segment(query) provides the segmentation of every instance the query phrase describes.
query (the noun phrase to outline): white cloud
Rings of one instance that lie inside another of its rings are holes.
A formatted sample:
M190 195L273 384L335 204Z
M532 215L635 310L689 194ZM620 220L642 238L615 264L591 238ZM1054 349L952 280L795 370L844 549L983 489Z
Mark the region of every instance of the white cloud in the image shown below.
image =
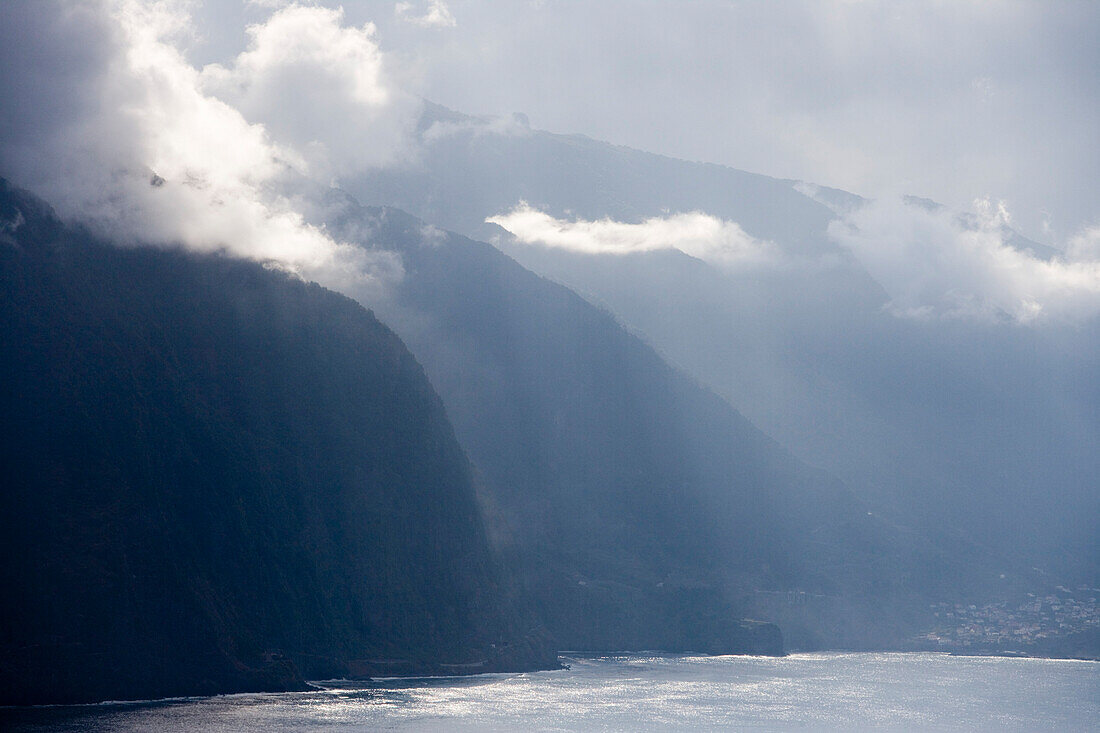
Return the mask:
M829 234L836 242L850 249L890 296L890 310L900 316L920 318L1010 319L1023 324L1054 318L1075 320L1095 316L1100 310L1100 259L1095 244L1100 233L1095 228L1084 232L1073 240L1065 256L1045 260L1010 246L1005 237L1010 216L1003 202L976 201L977 216L964 220L946 209L921 206L891 198L872 202L830 225Z
M1100 261L1100 224L1086 228L1071 237L1067 243L1066 250L1067 257L1076 261L1086 261L1091 260Z
M395 16L400 20L423 27L456 27L456 20L443 0L431 0L425 12L418 15L412 2L397 2L394 7Z
M292 146L307 160L311 174L318 178L338 177L366 167L388 164L408 154L421 103L388 79L385 57L376 43L376 28L369 22L358 28L343 26L344 10L293 4L272 14L266 22L248 27L250 45L229 68L212 64L201 71L204 90L234 105L250 121L263 123L268 134L278 143Z
M697 211L647 219L637 224L618 222L607 218L595 221L557 219L530 206L524 201L510 212L487 218L487 222L496 224L512 233L518 241L589 254L614 254L618 255L661 250L677 250L707 261L728 266L760 264L773 260L776 254L772 244L750 237L736 222L726 221Z
M787 0L783 2L700 2L601 0L597 2L491 2L454 5L463 27L441 44L435 34L407 34L403 51L423 65L425 97L462 111L497 112L522 108L544 129L587 136L684 159L720 163L781 178L809 180L869 195L892 187L932 198L956 209L966 208L975 196L987 193L1012 202L1018 230L1049 245L1062 240L1100 213L1096 171L1100 161L1100 78L1096 38L1100 36L1100 2L848 2L844 0ZM1043 209L1052 230L1049 237L1040 230Z
M430 143L453 136L469 133L475 136L486 135L494 135L514 137L523 137L531 135L531 130L526 116L520 113L514 113L509 116L469 117L459 121L443 120L438 120L434 122L422 133L421 138L424 142Z
M420 229L421 242L430 246L439 246L445 243L447 239L447 233L443 230L431 224L424 224Z
M301 171L310 171L315 152L290 135L273 140L263 119L248 120L235 106L207 92L210 77L189 64L176 44L191 31L188 3L174 1L106 0L27 2L15 0L0 7L0 26L20 28L22 33L6 35L1 50L6 79L30 80L12 90L4 80L3 96L20 99L19 108L0 113L5 133L0 140L0 170L16 184L29 187L55 205L63 216L83 220L104 233L131 242L181 244L199 251L223 251L266 262L338 288L400 277L400 263L391 255L367 254L363 249L333 239L323 228L309 224L288 191L302 184ZM334 31L330 36L303 34L288 48L290 60L313 59L307 44L349 39ZM270 39L262 28L254 29L254 47L241 66L263 79L263 54ZM365 88L345 90L353 103L378 102L368 68ZM272 16L276 32L287 16L307 9L293 6ZM330 29L339 15L322 16L309 30ZM323 50L332 58L348 60L347 46ZM43 71L40 59L61 59ZM317 67L303 63L304 73Z
M22 212L16 209L11 219L0 218L0 242L10 245L16 243L12 236L25 222Z

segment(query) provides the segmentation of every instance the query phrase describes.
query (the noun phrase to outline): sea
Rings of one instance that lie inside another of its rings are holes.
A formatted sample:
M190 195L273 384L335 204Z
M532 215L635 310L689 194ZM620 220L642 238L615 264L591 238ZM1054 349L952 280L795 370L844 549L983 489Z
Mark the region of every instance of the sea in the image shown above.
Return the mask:
M525 731L893 730L1100 731L1100 662L993 657L964 657L933 653L811 653L776 657L644 654L561 657L567 668L543 672L440 678L389 678L367 682L327 681L318 690L300 693L248 694L95 705L0 709L0 729L16 731L441 731Z

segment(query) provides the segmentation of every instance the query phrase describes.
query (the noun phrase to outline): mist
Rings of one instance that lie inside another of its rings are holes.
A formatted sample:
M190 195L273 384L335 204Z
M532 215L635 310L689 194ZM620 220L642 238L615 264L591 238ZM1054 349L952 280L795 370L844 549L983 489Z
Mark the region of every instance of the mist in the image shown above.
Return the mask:
M0 410L11 416L0 439L1 596L0 707L262 692L302 694L288 720L314 720L320 679L358 691L337 703L352 722L392 679L521 672L532 687L580 681L563 655L595 655L624 674L705 664L721 678L741 654L786 686L792 650L827 671L858 668L861 678L908 679L930 652L1100 660L1100 185L1098 7L1082 3L695 2L398 0L7 0L0 4ZM652 693L700 718L676 682ZM769 710L788 709L789 686L766 695ZM421 695L460 688L404 682Z
M433 111L462 133L424 140L425 151L416 163L367 174L348 186L366 201L392 201L447 228L490 241L528 268L564 284L615 315L669 360L724 396L758 426L804 459L841 477L878 511L928 531L975 538L1027 563L1091 578L1100 507L1090 482L1100 441L1095 392L1088 374L1096 365L1098 268L1089 227L1049 247L1022 236L1006 203L979 199L964 211L896 193L870 199L823 187L675 160L592 141L535 131L523 136L492 132L492 122L457 121Z
M293 5L274 11L263 24L250 26L248 47L228 66L192 67L182 51L195 32L188 2L143 3L136 0L47 1L5 4L3 98L21 100L4 106L0 166L8 177L49 199L62 215L125 241L181 246L197 251L225 251L278 266L339 288L400 278L400 260L333 239L320 224L307 222L303 197L325 190L337 175L404 156L408 129L415 124L419 103L388 83L372 26L346 27L341 10ZM312 104L298 104L307 87Z
M525 265L575 288L616 316L802 456L865 489L867 496L914 503L916 487L928 481L944 496L970 464L987 484L1023 446L1055 445L1009 473L1024 506L1042 505L1041 469L1079 477L1097 433L1089 390L1073 386L1091 363L1100 284L1096 226L1080 213L1030 240L1015 227L1036 230L1011 202L991 196L985 184L959 176L942 192L957 202L959 182L970 180L969 207L959 208L905 196L921 177L882 158L873 176L838 177L878 189L853 193L822 187L838 178L801 182L676 161L540 131L524 115L466 116L423 102L425 92L479 106L488 103L464 85L444 94L442 65L458 60L492 25L482 8L439 2L394 4L366 19L363 7L344 9L323 3L253 2L235 9L219 3L54 0L5 4L3 97L21 102L4 106L0 168L17 183L45 197L64 217L128 244L147 243L243 256L349 293L379 308L405 276L402 255L371 238L372 228L340 225L335 186L370 204L399 205L423 217L429 243L440 227L494 242ZM678 23L709 17L775 23L834 44L824 57L850 72L877 54L837 28L842 17L896 34L895 21L873 6L802 14L694 7ZM969 52L949 41L949 53L987 61L998 56L1030 13L1019 8L995 22L995 48ZM972 397L946 406L940 421L914 396L926 390ZM999 95L998 75L989 72L967 86L989 100ZM851 88L883 105L895 104L877 79ZM680 254L708 265L706 288L690 281ZM587 51L622 47L597 21ZM983 396L1030 385L1014 409ZM952 15L952 28L992 22L977 10ZM649 33L665 10L632 16L631 28ZM826 102L807 88L813 74L776 88ZM817 170L811 165L792 166L772 150L775 172ZM1060 490L1089 503L1088 492L1068 478ZM998 171L1003 165L969 159L965 170ZM924 71L906 79L920 91L933 89ZM1087 524L1096 515L1090 503L1084 512L1064 512ZM1079 105L1067 105L1066 130L1077 124ZM664 54L685 54L675 39L665 37ZM741 99L764 81L739 80ZM923 28L924 10L910 10L908 21ZM648 85L653 70L640 65L635 78ZM894 471L887 456L903 456L904 471ZM819 109L822 132L837 120ZM928 43L913 40L914 54L928 55ZM563 63L559 78L573 79L575 67ZM728 159L728 148L714 147L714 160ZM535 31L523 24L509 43ZM565 8L552 22L564 22L576 10ZM669 69L691 57L669 55ZM1084 160L1095 147L1080 137ZM747 136L766 149L774 139ZM548 11L532 7L527 22ZM1077 175L1064 166L1059 181ZM1005 417L985 423L992 409Z

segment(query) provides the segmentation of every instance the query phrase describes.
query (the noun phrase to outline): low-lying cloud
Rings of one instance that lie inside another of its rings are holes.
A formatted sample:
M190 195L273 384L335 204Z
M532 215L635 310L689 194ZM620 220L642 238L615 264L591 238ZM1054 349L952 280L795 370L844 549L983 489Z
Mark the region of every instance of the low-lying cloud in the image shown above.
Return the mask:
M924 319L932 318L1007 319L1023 324L1051 319L1083 320L1100 312L1100 227L1086 230L1068 242L1064 255L1044 259L1010 245L1007 240L1008 213L1002 203L976 202L977 214L964 220L946 209L920 206L893 197L868 203L829 225L829 235L839 244L848 248L890 295L889 309L899 316Z
M369 254L357 246L334 240L324 228L309 224L290 193L313 180L323 184L342 165L363 166L385 161L400 147L386 115L402 115L401 100L386 87L381 59L370 28L343 28L341 12L292 4L273 13L266 22L250 29L251 44L231 68L196 69L181 51L193 34L187 2L126 0L12 0L0 6L0 59L5 69L0 86L0 173L43 196L65 217L83 220L104 233L129 242L180 244L201 251L220 251L268 262L335 287L401 276L394 256ZM319 124L326 114L349 116L355 110L363 115L344 130Z
M527 117L520 113L514 113L508 116L495 116L479 118L473 117L465 117L460 120L435 120L421 135L421 140L426 143L430 143L461 135L486 136L526 137L532 134Z
M677 250L694 257L725 266L758 265L773 261L776 255L774 245L751 237L736 222L728 221L697 211L650 218L635 224L616 221L608 218L592 221L559 219L521 202L512 211L487 218L485 222L497 224L514 235L519 242L563 249L579 253L622 255L663 250Z

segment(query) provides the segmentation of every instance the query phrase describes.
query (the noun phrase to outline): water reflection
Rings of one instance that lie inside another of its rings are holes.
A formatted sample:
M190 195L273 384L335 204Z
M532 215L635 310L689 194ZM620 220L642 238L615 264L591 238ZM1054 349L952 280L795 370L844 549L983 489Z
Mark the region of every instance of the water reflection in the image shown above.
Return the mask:
M567 659L572 669L526 674L499 674L457 678L393 678L362 682L332 680L319 683L315 692L235 695L208 698L84 706L0 710L0 728L27 731L115 731L149 729L172 731L322 731L337 727L359 730L601 730L753 728L757 729L936 728L967 729L1089 729L1100 717L1100 663L1025 659L961 658L935 654L805 654L780 659L757 657L609 656Z

